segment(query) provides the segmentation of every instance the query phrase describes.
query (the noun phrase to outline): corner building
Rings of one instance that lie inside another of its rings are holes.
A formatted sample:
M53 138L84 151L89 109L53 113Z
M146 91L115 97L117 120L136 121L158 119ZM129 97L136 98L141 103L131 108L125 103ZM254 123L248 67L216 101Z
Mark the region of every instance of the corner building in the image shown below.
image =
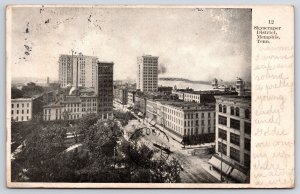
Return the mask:
M215 138L215 107L212 105L202 105L192 102L183 102L163 100L147 100L147 110L146 117L152 122L156 123L160 125L170 132L170 135L177 141L181 143L191 145L191 144L206 143L214 142Z
M251 145L251 96L217 96L216 100L216 156L217 160L213 159L212 166L216 165L218 162L218 160L223 162L223 168L222 170L225 175L229 175L240 182L244 182L248 175L250 171ZM226 167L225 169L224 164Z

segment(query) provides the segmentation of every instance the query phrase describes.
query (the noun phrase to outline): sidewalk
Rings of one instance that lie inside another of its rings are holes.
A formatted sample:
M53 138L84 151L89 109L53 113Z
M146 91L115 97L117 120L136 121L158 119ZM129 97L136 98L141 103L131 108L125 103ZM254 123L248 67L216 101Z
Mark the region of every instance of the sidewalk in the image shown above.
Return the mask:
M221 182L222 182L221 179L221 174L217 171L213 169L212 165L206 162L203 162L202 164L202 168L204 169L213 176ZM226 183L233 183L233 182L229 180L225 177L223 175L223 182Z

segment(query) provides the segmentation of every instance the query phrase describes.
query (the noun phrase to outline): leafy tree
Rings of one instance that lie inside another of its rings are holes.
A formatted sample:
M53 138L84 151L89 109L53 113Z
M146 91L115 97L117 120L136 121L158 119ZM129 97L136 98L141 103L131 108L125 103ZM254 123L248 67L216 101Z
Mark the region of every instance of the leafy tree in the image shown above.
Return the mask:
M135 117L129 112L123 112L119 110L114 110L113 115L114 113L114 117L120 121L122 125L123 126L128 124L129 120L135 119Z
M82 117L82 118L77 121L78 129L79 130L78 133L83 134L88 134L84 132L89 129L89 127L93 125L100 119L98 115L96 114L87 114Z
M33 130L27 137L21 152L17 154L16 159L12 161L12 167L17 166L22 166L22 170L26 168L26 173L24 173L29 179L29 181L35 182L39 181L48 182L55 182L61 180L65 180L64 176L70 174L68 169L64 167L64 166L60 159L61 157L61 153L67 148L64 144L66 133L66 129L56 125L53 125L42 128L37 127L32 129Z
M32 96L40 94L44 92L44 91L43 87L39 86L32 82L29 83L25 86L22 87L22 92L24 97L32 97Z
M11 90L11 98L13 99L18 98L22 98L23 96L23 95L22 91L15 87L12 87Z
M49 182L114 182L112 183L122 182L181 182L179 177L180 169L179 163L174 159L166 161L164 160L154 160L152 157L154 151L149 148L145 145L139 145L124 139L118 120L99 120L96 115L89 115L84 120L80 120L69 126L64 123L56 123L52 122L42 123L34 122L30 125L14 123L12 129L22 134L21 128L24 127L28 133L21 139L17 134L14 139L20 138L24 145L21 152L17 154L12 162L12 181ZM66 146L65 139L68 128L75 128L80 128L85 137L79 146L73 150L66 151ZM134 159L139 157L139 163Z

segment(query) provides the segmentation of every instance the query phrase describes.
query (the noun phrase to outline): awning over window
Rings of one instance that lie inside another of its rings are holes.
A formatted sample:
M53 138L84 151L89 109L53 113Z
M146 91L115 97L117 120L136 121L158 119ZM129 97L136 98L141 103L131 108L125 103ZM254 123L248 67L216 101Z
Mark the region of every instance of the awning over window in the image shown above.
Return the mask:
M224 173L228 175L232 169L233 168L224 162L221 162L221 160L213 156L212 157L208 162L213 166Z
M246 181L247 177L244 173L236 169L233 169L233 170L230 175L231 177L238 181L242 183Z

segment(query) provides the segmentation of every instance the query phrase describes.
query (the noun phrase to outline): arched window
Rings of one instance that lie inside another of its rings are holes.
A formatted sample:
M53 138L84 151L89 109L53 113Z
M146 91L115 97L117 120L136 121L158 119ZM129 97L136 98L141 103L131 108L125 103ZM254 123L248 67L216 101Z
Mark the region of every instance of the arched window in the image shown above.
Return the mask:
M223 113L226 113L227 112L226 108L227 109L226 105L223 105Z
M230 108L231 112L231 115L234 115L234 107L232 107Z
M219 104L219 112L222 112L222 106L223 105Z
M250 113L249 109L246 109L245 112L245 117L246 119L250 119Z
M239 116L240 115L239 108L237 106L235 110L236 112L236 116Z

